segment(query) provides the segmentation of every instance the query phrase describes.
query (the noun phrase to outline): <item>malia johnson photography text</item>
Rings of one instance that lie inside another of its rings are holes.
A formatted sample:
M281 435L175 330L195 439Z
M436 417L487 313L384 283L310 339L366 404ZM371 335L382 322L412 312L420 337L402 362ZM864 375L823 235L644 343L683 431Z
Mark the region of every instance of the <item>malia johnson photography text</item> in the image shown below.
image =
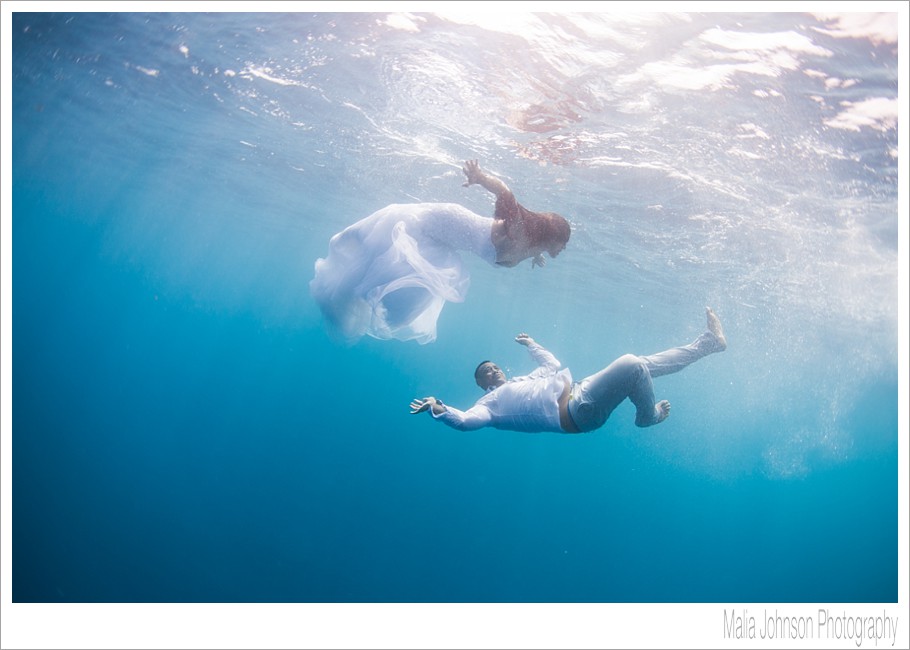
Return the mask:
M789 616L780 614L778 610L764 610L759 618L747 610L724 609L724 639L801 640L809 639L840 640L852 640L858 648L863 646L864 642L873 642L876 647L880 644L894 647L896 643L898 616L889 617L886 610L881 615L869 616L851 616L844 612L838 614L826 609L818 609L817 617L805 616Z

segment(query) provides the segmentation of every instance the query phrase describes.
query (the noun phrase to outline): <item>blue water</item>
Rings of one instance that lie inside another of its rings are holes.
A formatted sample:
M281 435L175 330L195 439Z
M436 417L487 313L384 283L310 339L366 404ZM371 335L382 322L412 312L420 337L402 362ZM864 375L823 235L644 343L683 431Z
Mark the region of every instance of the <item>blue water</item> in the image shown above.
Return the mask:
M15 14L12 21L13 600L17 602L896 602L898 597L897 15L866 24L807 14L540 15L504 19L423 14ZM560 212L574 224L568 249L543 269L497 269L467 258L473 281L466 301L443 309L437 342L425 346L366 338L349 347L330 337L306 286L333 233L391 202L454 201L489 216L491 197L478 188L462 188L461 161L470 157L506 180L526 206ZM637 430L628 402L598 431L577 437L484 430L463 434L407 412L411 398L431 394L465 408L479 396L471 374L478 361L492 357L516 376L533 368L513 335L526 330L582 378L626 352L646 354L692 340L704 327L703 305L712 305L724 322L730 348L656 384L657 396L673 403L672 416L658 427Z

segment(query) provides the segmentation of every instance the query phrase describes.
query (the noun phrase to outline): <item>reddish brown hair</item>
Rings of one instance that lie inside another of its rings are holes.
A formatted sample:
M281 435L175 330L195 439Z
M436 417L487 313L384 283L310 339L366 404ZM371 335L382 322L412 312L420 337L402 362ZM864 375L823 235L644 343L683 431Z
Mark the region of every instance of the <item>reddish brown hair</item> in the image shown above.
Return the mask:
M525 227L530 245L547 250L557 243L564 246L569 241L571 230L569 222L558 214L550 212L538 213L529 212L525 217Z

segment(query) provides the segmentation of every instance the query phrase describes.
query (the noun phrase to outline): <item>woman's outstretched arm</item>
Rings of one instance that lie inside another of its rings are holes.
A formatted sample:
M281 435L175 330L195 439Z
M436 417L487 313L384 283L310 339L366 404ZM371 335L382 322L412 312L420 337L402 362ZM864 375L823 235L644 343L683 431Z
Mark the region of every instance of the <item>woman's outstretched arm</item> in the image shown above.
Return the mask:
M496 195L498 200L503 197L512 198L513 195L511 191L503 181L485 172L480 168L477 160L469 160L464 163L463 170L468 180L463 184L464 188L477 183L486 189Z

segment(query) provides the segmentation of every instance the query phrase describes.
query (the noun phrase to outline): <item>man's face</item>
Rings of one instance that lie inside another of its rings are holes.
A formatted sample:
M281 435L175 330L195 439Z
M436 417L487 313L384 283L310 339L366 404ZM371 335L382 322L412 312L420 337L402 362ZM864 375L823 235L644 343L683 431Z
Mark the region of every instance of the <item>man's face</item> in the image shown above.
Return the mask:
M492 387L498 387L506 382L506 377L502 370L495 364L491 362L486 362L479 367L475 374L475 378L477 383L482 389L487 390Z

